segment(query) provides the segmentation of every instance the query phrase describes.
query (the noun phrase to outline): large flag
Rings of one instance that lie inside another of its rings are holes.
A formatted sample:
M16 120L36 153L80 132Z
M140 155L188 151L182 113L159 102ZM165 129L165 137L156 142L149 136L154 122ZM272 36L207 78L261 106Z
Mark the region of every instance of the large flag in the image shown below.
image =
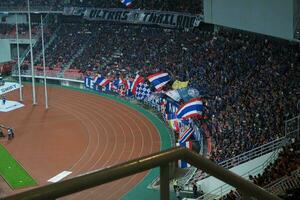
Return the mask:
M176 146L179 146L184 147L188 149L192 150L192 141L186 141L188 142L180 143L176 143ZM190 164L183 160L178 160L178 166L181 168L186 168L191 166Z
M121 4L122 3L126 6L128 7L129 6L132 4L133 0L121 0Z
M191 100L182 105L178 110L176 114L179 119L188 119L192 117L196 117L201 116L203 109L203 102L199 99L191 99Z
M94 83L95 85L99 85L99 84L101 80L101 76L99 73L98 75L94 77Z
M180 98L184 100L184 102L186 102L194 98L200 97L199 96L199 91L197 89L193 88L181 88L183 89L178 89L177 91L180 97Z
M161 72L157 73L156 73L147 77L147 78L150 82L152 86L153 85L156 89L157 90L159 90L171 80L171 78L168 73L164 73Z
M151 91L149 85L148 85L145 83L141 83L137 86L136 91L136 98L139 100L143 100L151 95Z
M172 85L172 89L175 89L173 90L184 88L188 86L189 81L183 82L177 80L176 79Z
M183 126L180 130L178 141L180 144L185 142L193 135L195 131L192 127L188 126Z
M174 100L178 102L179 100L180 102L181 97L177 90L170 90L166 92L165 93L165 94Z
M104 87L111 82L110 81L110 80L103 77L101 77L99 81L99 79L96 81L98 81L100 86L103 87Z
M137 87L139 84L144 82L144 78L138 74L137 74L134 80L132 85L131 90L134 95L136 95L136 91Z

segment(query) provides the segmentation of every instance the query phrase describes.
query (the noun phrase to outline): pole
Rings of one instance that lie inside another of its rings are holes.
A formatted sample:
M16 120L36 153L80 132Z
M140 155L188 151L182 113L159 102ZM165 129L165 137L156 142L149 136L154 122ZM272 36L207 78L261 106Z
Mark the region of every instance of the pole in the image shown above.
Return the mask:
M22 87L21 75L20 66L20 59L19 44L18 28L18 14L14 15L16 16L16 32L17 48L17 54L18 70L18 75L20 88L19 90L19 94L20 102L24 101L23 100Z
M160 165L160 199L163 200L167 200L171 199L168 197L170 196L169 191L170 191L169 186L169 163L165 163L165 164Z
M45 108L48 109L48 96L47 91L46 74L45 59L45 55L44 40L43 24L43 17L41 14L41 26L42 42L42 49L43 59L43 63L44 79L44 85L45 101Z
M30 9L30 5L29 0L27 0L28 4L28 15L29 31L30 47L31 63L32 79L32 91L33 101L33 105L36 105L37 104L36 99L35 82L35 75L33 63L33 51L32 42L31 25Z

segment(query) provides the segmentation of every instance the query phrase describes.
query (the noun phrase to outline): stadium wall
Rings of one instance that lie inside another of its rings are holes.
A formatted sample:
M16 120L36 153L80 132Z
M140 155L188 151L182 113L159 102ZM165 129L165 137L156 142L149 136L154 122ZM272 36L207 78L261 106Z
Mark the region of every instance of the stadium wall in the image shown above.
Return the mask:
M225 0L204 0L204 22L228 27L272 36L290 40L294 40L294 14L295 10L294 6L299 5L299 3L296 3L297 0L251 0Z

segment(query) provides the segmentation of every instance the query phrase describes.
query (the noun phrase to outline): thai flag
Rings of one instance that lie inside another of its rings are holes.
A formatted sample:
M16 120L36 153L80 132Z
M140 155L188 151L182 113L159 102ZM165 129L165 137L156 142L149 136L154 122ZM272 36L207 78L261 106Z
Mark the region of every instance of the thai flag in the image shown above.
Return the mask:
M147 77L147 78L150 82L152 86L153 85L156 89L157 90L159 90L171 80L171 78L168 73L164 73L161 72L154 74Z
M123 83L122 79L120 78L119 78L115 80L114 79L113 83L116 88L119 88Z
M106 85L110 83L110 80L103 77L101 77L99 83L99 84L101 87L105 87Z
M101 76L99 73L98 75L94 77L94 83L95 85L99 85L99 84L101 80Z
M188 126L188 128L181 130L180 131L179 137L178 141L180 144L185 142L193 135L195 131L192 127Z
M144 82L144 78L138 74L137 74L134 80L132 85L131 90L134 95L136 95L136 90L139 84Z
M191 100L182 105L178 110L176 114L179 119L187 119L192 117L201 116L201 115L203 108L203 102L201 100L197 99L191 99Z
M114 82L109 82L111 92L112 91L117 91L118 90L118 86L115 85Z
M133 85L133 81L131 80L126 80L125 86L126 92L126 96L132 96L132 94L131 89Z
M179 144L181 143L176 143L176 146L179 146L184 147L188 149L192 150L192 141L188 141L183 143ZM178 166L181 168L186 168L191 166L190 164L185 161L181 160L178 160Z
M132 4L133 0L121 0L121 4L122 3L128 7L129 6Z

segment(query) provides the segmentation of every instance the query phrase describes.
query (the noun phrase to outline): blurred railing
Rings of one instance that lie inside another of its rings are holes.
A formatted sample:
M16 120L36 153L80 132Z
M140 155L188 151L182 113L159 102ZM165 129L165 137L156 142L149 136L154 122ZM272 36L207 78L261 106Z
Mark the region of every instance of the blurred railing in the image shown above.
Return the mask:
M298 169L293 172L292 172L290 176L285 176L271 183L264 187L268 191L273 194L278 195L285 193L287 190L295 188L300 187L300 168L298 168Z
M242 175L240 176L248 180L250 175L253 176L255 176L262 172L269 164L274 162L277 158L278 157L279 149L276 149L264 163L250 170ZM231 185L225 184L211 191L206 193L202 196L197 199L203 199L207 200L214 199L218 199L229 193L231 190L235 190Z
M160 167L160 199L166 200L170 198L169 175L169 164L179 159L185 160L191 164L199 168L221 180L233 186L238 189L243 198L249 198L269 200L277 200L279 198L237 175L221 167L204 157L187 149L186 148L175 148L153 154L117 165L107 168L82 175L56 183L47 185L3 198L5 200L28 199L53 199L68 195L77 192L113 181L138 173L151 169L155 167Z
M297 116L291 119L285 121L285 135L288 137L292 137L299 138L300 136L300 115Z
M281 137L268 143L255 148L251 150L234 157L227 160L223 161L217 164L225 168L229 169L233 167L241 164L271 152L287 144L285 143L287 142L285 137Z
M56 78L60 80L61 79L70 79L75 81L76 79L76 83L78 81L82 81L83 84L83 77L82 73L64 73L61 68L61 70L55 70L47 69L46 72L46 77L54 79ZM21 76L26 77L31 77L31 70L21 70ZM44 77L43 71L41 70L35 70L35 74L36 78L43 77ZM12 72L12 76L18 76L18 72L17 70L13 70Z

